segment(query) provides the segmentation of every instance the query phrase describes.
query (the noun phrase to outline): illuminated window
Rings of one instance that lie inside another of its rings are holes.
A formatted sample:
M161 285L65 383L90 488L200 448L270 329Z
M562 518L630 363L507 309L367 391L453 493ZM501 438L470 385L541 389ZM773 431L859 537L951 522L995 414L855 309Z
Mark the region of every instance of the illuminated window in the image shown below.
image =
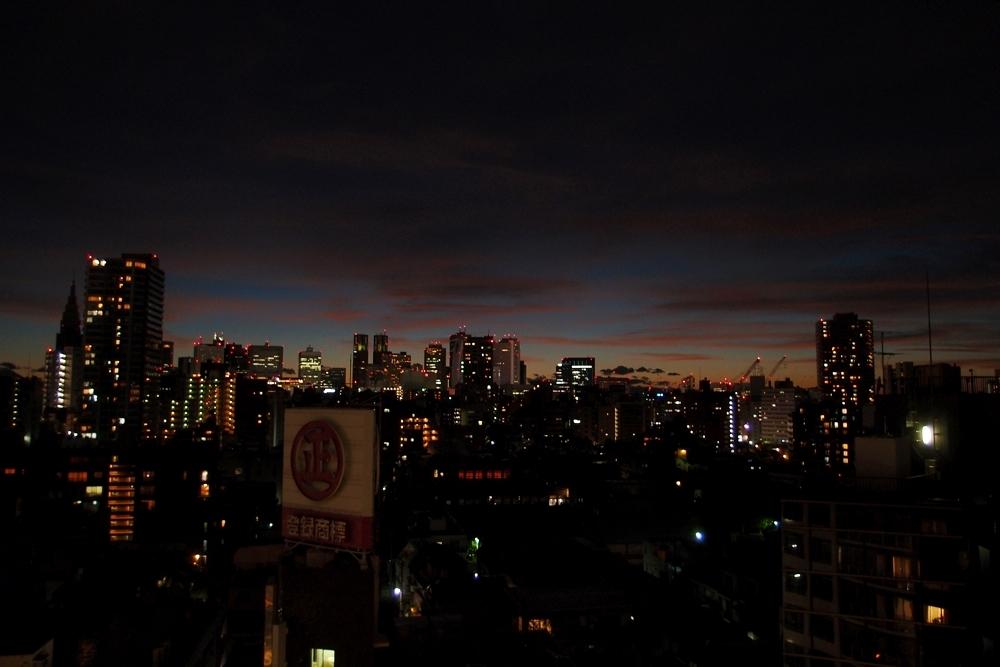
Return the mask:
M210 497L210 489L209 484L203 483L200 487L200 498L206 498Z
M910 578L912 575L912 562L909 558L901 556L892 556L892 576L895 578Z
M536 631L545 632L552 635L552 627L551 620L547 618L533 618L528 620L527 628L529 632Z
M334 667L334 659L335 651L332 649L311 649L311 658L310 667Z
M894 601L894 617L896 620L913 621L913 601L903 598L897 597Z
M927 605L925 609L925 622L929 624L947 624L947 613L946 609L932 605Z
M86 471L70 471L67 476L67 480L71 482L88 482L88 475Z

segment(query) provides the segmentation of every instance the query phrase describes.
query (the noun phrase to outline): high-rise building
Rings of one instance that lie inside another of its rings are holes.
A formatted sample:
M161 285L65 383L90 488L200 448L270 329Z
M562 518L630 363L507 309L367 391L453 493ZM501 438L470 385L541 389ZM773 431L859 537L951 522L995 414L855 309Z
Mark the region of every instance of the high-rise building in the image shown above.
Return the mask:
M432 342L424 349L424 369L427 375L432 380L432 385L435 390L443 390L447 379L446 366L446 355L444 347L440 343Z
M307 349L299 352L298 359L298 377L306 384L316 385L321 381L323 372L321 352L314 350L311 346L307 346Z
M250 368L249 355L248 348L237 343L226 343L224 350L224 361L227 367L231 370L238 373L248 373Z
M493 382L493 355L495 344L495 340L493 336L476 337L472 336L465 336L462 345L462 351L460 359L460 383L467 392L486 392Z
M796 400L794 384L790 380L773 382L773 386L765 387L761 406L760 437L761 443L768 445L776 445L784 447L790 446L793 441L793 415L796 409Z
M874 404L875 392L875 370L873 328L872 321L859 319L855 313L838 313L830 320L820 319L816 325L817 379L823 402L820 418L819 431L824 437L823 445L825 462L831 465L848 464L852 462L853 437L860 432L863 408Z
M326 381L329 388L340 389L346 386L346 368L342 367L334 367L325 369Z
M593 357L571 357L562 359L555 369L555 389L564 391L573 388L593 385L595 381L595 371L596 363Z
M283 370L283 347L271 345L265 341L265 345L250 345L248 350L250 373L263 378L280 378Z
M83 381L80 428L85 437L131 441L155 435L157 428L157 386L162 367L162 331L164 292L164 273L155 254L124 254L119 258L88 257L85 292Z
M206 363L220 364L224 363L225 353L225 342L221 334L215 333L211 343L206 343L200 338L195 342L192 356L195 369L200 368L201 364Z
M352 385L355 389L360 388L364 388L368 386L368 334L363 334L355 333L353 339L352 362Z
M465 342L468 337L464 329L460 329L459 331L449 337L449 347L448 356L450 364L449 387L453 389L462 383L462 364Z
M493 372L493 382L499 386L508 386L521 383L520 378L520 342L516 336L509 334L501 338L495 349Z
M387 368L391 362L391 353L389 349L389 336L384 332L382 333L373 335L372 367L377 370Z
M173 341L163 341L161 345L162 355L161 360L162 368L165 370L174 367L174 355L175 345Z
M79 409L82 389L83 357L83 338L74 281L71 286L54 347L47 350L46 359L45 408L75 412ZM72 422L72 415L66 414L67 423Z

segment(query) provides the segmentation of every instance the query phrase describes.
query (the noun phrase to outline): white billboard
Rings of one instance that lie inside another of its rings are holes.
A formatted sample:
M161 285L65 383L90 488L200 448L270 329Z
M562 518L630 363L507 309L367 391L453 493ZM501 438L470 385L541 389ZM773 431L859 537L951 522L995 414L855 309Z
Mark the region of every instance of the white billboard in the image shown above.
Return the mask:
M367 409L326 408L293 408L285 411L282 487L282 535L286 540L359 551L373 549L373 521L377 474L377 447L374 411Z

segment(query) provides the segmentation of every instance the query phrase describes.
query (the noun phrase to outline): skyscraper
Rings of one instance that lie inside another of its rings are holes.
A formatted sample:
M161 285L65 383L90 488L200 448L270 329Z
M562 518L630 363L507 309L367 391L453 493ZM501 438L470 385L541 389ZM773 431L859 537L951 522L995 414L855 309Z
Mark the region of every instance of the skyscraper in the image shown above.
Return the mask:
M197 370L204 363L210 363L223 364L225 355L225 341L221 334L215 333L211 344L206 344L200 337L194 344L192 357L194 366Z
M373 339L372 367L376 369L384 369L389 366L391 358L391 353L389 349L389 336L384 332L380 334L374 334Z
M352 388L363 388L368 386L368 335L355 333L353 339L352 362Z
M556 389L565 391L572 388L593 385L595 380L595 358L591 357L583 358L563 358L555 370L555 379Z
M248 350L250 373L263 378L280 378L283 370L283 346L278 346L265 342L265 345L250 345Z
M65 410L74 412L79 409L82 388L83 356L83 338L74 281L71 286L54 347L47 350L46 359L45 407L57 410ZM72 422L72 416L67 413L67 422Z
M516 336L509 334L501 338L495 349L493 372L493 382L499 386L507 386L521 383L520 378L520 342Z
M461 384L467 393L480 394L488 391L493 379L493 355L495 344L494 336L475 337L471 336L465 336L462 347L462 353L460 359Z
M449 387L453 389L457 387L462 381L462 362L465 342L468 337L464 329L461 329L449 337L449 347L448 356L450 364Z
M817 382L824 401L821 411L819 432L827 437L824 446L826 464L849 464L853 459L851 452L854 437L861 429L863 407L874 404L875 388L875 372L873 326L872 321L859 319L855 313L838 313L830 320L820 319L816 325Z
M428 377L432 379L434 390L442 390L445 388L446 374L446 360L444 347L440 343L434 342L428 345L424 351L424 369Z
M392 354L389 348L389 336L384 332L380 334L374 334L373 339L373 343L371 365L369 371L369 386L373 388L380 388L384 386L391 386L392 382L389 376L392 374Z
M309 345L307 349L298 353L298 377L306 384L317 385L322 378L322 356L320 352L315 350Z
M164 288L164 276L156 254L124 254L119 258L88 257L83 342L84 346L81 430L85 437L131 441L154 434L156 427L157 386L162 367L162 331Z

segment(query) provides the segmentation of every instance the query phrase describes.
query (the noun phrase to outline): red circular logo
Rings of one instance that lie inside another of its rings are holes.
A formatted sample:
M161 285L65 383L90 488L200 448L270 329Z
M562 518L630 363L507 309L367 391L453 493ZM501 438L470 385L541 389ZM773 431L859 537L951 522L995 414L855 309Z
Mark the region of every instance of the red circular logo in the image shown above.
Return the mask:
M299 490L308 498L315 501L321 501L335 494L342 482L345 459L343 446L336 432L330 423L320 420L315 420L304 425L295 436L292 444L290 464L294 481Z

